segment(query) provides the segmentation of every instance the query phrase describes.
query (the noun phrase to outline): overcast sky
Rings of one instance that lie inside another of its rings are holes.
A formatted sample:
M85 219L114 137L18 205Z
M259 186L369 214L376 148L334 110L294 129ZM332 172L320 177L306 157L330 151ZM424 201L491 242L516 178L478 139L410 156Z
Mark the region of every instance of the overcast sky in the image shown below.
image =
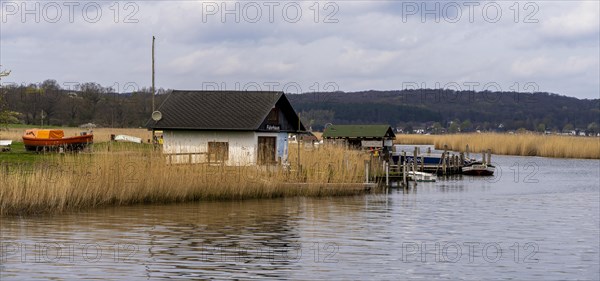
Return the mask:
M156 87L175 89L243 89L282 90L292 93L319 90L390 90L417 87L486 90L544 91L582 98L600 98L600 12L599 1L451 2L442 1L412 2L388 1L247 1L240 2L198 1L64 2L2 1L2 18L0 30L0 64L13 72L2 83L37 83L53 78L65 87L74 83L96 82L123 92L151 85L151 37L156 35Z

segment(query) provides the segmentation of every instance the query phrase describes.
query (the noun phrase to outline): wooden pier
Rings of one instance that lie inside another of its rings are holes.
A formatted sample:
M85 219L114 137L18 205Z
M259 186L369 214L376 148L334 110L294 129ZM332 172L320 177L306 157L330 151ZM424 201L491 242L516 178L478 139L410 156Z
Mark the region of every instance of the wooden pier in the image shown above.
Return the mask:
M410 177L413 171L429 173L439 176L451 176L462 175L462 169L467 161L465 160L471 160L469 153L469 148L467 144L466 152L455 153L448 151L447 146L444 146L444 151L439 157L432 155L429 148L426 154L421 153L419 147L415 147L412 153L412 157L407 155L407 151L402 151L396 163L392 157L386 159L371 157L371 159L365 161L365 183L376 183L388 187L393 185L407 187L409 181L415 181ZM491 163L491 149L482 152L482 163ZM426 163L425 157L440 159L435 163Z

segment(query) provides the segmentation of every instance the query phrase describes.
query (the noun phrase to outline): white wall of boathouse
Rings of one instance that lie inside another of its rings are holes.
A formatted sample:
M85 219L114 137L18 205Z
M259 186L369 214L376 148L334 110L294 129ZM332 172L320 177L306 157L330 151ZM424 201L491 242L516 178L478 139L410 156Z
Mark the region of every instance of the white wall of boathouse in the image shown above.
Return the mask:
M257 161L257 157L258 137L277 137L276 148L277 156L283 163L287 162L288 156L288 134L283 132L227 131L208 131L174 130L163 130L163 153L167 159L167 163L176 164L187 164L208 163L208 142L228 142L228 159L224 164L228 166L237 166L256 165Z

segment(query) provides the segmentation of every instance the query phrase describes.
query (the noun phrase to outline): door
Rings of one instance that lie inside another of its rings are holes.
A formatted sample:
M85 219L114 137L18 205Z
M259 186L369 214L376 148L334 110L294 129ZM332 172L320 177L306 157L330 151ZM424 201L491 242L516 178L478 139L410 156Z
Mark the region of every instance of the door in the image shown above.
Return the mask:
M276 164L276 137L258 137L258 148L257 163L260 165Z

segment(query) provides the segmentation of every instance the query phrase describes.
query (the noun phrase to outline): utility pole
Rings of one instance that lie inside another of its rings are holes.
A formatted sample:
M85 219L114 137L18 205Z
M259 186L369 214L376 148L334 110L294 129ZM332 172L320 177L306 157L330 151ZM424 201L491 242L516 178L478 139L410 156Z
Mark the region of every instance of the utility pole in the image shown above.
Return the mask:
M301 173L300 154L300 136L301 126L300 113L298 113L298 128L296 136L297 146L297 154L298 170L298 174L300 177Z
M155 36L153 36L152 39L152 90L151 88L152 94L152 113L154 113L155 109L155 56L154 58L155 50ZM152 144L155 145L155 131L153 127L152 132Z
M152 112L156 111L155 110L155 61L154 57L155 51L155 38L153 35L152 42Z

